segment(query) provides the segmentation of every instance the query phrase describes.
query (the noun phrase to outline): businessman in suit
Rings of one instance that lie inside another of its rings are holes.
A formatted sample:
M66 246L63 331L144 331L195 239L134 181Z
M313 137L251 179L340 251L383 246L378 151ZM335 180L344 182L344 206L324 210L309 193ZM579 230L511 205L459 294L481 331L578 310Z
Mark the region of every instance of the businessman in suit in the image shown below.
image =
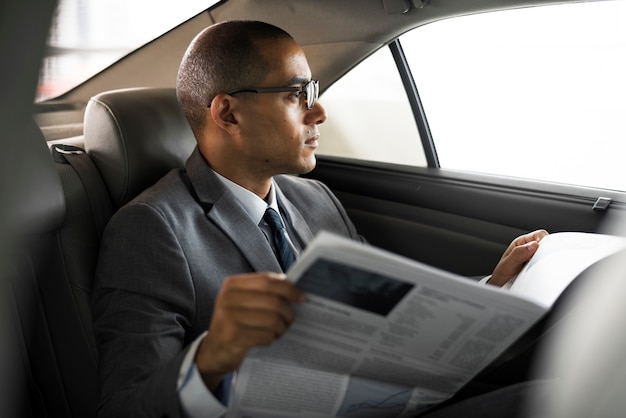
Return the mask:
M292 305L303 300L299 288L285 280L265 213L269 206L281 215L289 249L297 255L322 228L356 240L362 240L337 199L323 183L291 176L313 170L319 135L318 126L326 120L326 111L317 100L318 90L301 47L285 32L266 23L241 21L216 24L204 30L192 41L181 63L177 83L177 97L198 142L184 169L171 172L123 208L111 220L103 238L94 291L94 325L98 348L102 395L99 416L219 416L224 413L229 379L252 347L270 344L284 333L294 318ZM490 277L492 284L501 285L517 273L534 252L545 231L537 231L515 239Z

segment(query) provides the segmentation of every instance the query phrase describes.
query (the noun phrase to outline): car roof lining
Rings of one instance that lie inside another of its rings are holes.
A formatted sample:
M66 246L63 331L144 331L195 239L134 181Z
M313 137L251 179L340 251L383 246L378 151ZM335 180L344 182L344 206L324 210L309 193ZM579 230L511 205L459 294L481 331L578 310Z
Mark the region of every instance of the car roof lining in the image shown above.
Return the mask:
M121 59L106 69L52 102L72 103L76 109L76 121L81 120L84 106L91 97L103 91L133 87L174 87L179 64L189 43L198 32L215 22L234 19L250 19L263 20L286 29L302 45L315 78L320 79L322 91L365 58L400 35L416 27L442 19L476 13L565 2L550 0L512 0L505 3L495 0L433 0L423 9L412 8L405 14L387 14L382 0L227 0L217 4ZM319 30L319 21L335 23L331 25L325 24L323 32ZM353 16L346 20L344 16Z

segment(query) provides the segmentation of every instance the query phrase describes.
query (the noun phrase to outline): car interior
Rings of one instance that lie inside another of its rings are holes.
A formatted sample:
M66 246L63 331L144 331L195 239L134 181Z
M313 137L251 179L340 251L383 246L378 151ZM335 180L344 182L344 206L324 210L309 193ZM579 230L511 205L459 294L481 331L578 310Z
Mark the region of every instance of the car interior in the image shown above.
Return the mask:
M7 352L14 351L13 368L18 394L9 410L17 416L95 418L98 400L97 355L91 323L90 295L102 232L113 213L172 169L183 167L196 142L176 99L175 86L177 66L192 37L211 23L233 19L258 19L286 28L302 46L321 86L330 86L370 54L391 45L397 37L415 27L454 16L560 2L549 0L461 0L316 0L266 0L262 2L227 0L213 5L60 96L26 107L15 120L16 131L2 137L2 145L15 160L5 168L17 167L26 175L18 176L11 192L10 242L3 243L2 286L7 325ZM331 156L319 156L317 168L305 176L321 180L337 195L360 232L373 245L465 276L478 277L489 273L512 238L538 227L553 231L613 232L626 211L625 192L454 171L437 167L434 152L427 167L396 166ZM537 345L541 336L561 318L520 342L518 375L500 375L496 366L483 377L489 384L500 385L528 377L536 368ZM584 385L583 365L592 362L588 350L603 350L597 345L576 354L576 377L559 398L561 409ZM559 352L548 352L547 359L558 358L580 337L568 328L569 333L558 334ZM585 308L598 313L597 321L608 321L600 309L608 291L601 294L587 293ZM52 1L23 19L49 21L56 3ZM44 52L46 31L42 30L21 48ZM623 264L618 261L599 273L608 277L623 272ZM602 406L605 413L622 407L617 393ZM28 88L18 94L31 100L36 80L33 71ZM24 16L30 1L0 20ZM625 317L622 311L613 313L611 321ZM618 289L624 285L616 280L608 285ZM554 409L551 416L571 416ZM3 171L2 178L9 179L12 173ZM428 126L416 121L422 132ZM22 36L17 27L11 36ZM429 149L428 135L422 139ZM16 65L21 55L14 53ZM419 102L413 108L420 114Z

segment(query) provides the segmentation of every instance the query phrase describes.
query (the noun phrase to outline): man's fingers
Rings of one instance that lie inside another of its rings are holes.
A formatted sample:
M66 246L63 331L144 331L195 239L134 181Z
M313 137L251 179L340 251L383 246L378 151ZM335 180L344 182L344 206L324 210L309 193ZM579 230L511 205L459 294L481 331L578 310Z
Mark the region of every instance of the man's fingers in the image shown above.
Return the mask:
M536 252L539 247L540 240L544 238L549 232L541 229L518 237L510 244L493 272L492 276L488 283L501 286L520 272L523 267L532 257Z
M542 238L549 234L546 230L541 229L523 235L514 240L513 243L518 245L522 245L535 241L539 242Z
M288 301L281 296L273 293L265 293L252 291L239 291L236 290L225 293L220 302L220 308L226 311L233 312L240 312L254 321L256 315L263 319L267 314L278 315L284 323L291 324L294 318L294 314Z
M525 245L535 241L538 242L545 237L548 233L545 229L540 229L529 233L519 236L512 241L505 251L502 258L512 255L510 254L517 248Z
M537 230L531 233L531 241L533 240L538 242L542 239L549 234L545 229L539 229L541 230Z
M290 303L299 302L304 298L302 292L292 283L284 280L284 275L271 273L256 273L228 277L224 283L216 301L214 320L226 327L238 328L244 331L248 328L253 329L269 329L276 335L282 335L283 331L294 321L294 314Z
M539 246L539 241L531 241L522 245L515 247L509 256L515 264L523 264L530 260L537 250Z
M253 273L228 277L223 284L216 301L208 335L202 345L201 355L197 355L197 362L204 375L223 373L237 368L251 347L270 344L277 338L283 335L295 317L291 304L303 301L303 293L292 283L286 280L284 274L268 273Z
M293 313L289 314L291 321L285 321L285 313L278 314L274 312L266 311L260 311L248 312L241 310L230 312L231 318L237 325L241 333L266 333L268 337L264 337L262 341L256 341L260 344L264 345L268 344L274 339L283 335L293 320Z
M286 280L285 274L271 273L256 273L252 274L246 274L228 277L222 286L223 292L236 291L255 292L260 294L264 293L271 294L281 297L290 302L298 303L304 300L303 293L292 283Z

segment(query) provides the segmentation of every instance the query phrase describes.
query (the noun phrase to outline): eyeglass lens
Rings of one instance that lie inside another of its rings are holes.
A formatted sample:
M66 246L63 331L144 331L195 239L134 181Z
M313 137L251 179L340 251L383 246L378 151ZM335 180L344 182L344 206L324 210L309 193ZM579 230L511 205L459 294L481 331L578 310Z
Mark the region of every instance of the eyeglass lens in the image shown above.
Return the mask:
M314 106L319 94L319 85L317 81L311 80L305 85L306 99L306 106L308 110L311 110Z

